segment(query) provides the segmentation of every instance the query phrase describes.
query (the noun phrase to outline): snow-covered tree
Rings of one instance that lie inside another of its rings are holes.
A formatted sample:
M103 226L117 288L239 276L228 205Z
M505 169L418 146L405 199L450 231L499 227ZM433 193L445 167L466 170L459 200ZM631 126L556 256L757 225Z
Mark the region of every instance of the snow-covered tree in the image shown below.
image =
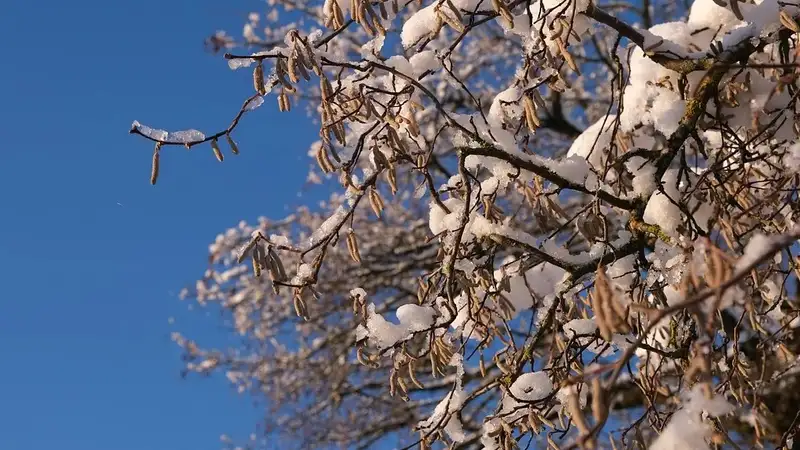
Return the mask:
M254 89L228 127L208 136L196 130L169 132L134 123L130 132L155 142L152 182L157 182L159 157L184 158L169 149L210 145L219 160L228 149L236 155L235 128L256 108L276 98L279 110L320 123L319 141L310 143L311 181L335 188L327 203L298 209L288 216L244 223L219 235L210 248L211 267L185 296L220 307L244 339L240 347L212 349L179 334L173 337L185 350L188 372L224 372L237 389L267 400L266 433L280 437L282 447L622 448L695 449L723 446L791 448L800 419L800 304L798 300L800 143L798 122L800 5L794 0L636 0L324 0L268 0L265 11L250 14L241 40L219 31L206 42L212 51L223 51L231 70L252 70Z

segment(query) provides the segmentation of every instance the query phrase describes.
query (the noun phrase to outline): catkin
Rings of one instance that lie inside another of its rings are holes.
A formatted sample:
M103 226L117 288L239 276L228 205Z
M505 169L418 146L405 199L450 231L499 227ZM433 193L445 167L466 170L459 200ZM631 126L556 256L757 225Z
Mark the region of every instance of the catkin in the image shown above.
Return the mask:
M409 362L407 366L408 370L409 377L414 385L418 388L420 389L424 389L424 385L420 382L416 376L415 370L413 362Z
M159 169L160 151L161 143L157 143L154 152L152 160L151 174L150 179L151 185L155 185L157 181L159 173Z
M606 420L608 413L607 407L605 401L605 394L603 390L602 384L599 378L594 378L592 381L592 411L593 417L596 423L601 423Z
M374 189L369 189L368 196L369 202L373 211L377 217L380 217L384 207L384 203L379 193Z
M357 240L355 233L349 232L347 235L346 242L349 253L351 257L355 262L360 263L361 261L360 250L359 252Z
M261 276L260 253L260 247L256 246L251 254L251 261L254 274L257 278Z
M267 251L267 267L269 268L270 274L273 280L282 281L288 278L286 274L285 269L281 260L277 253L270 247L269 247Z
M333 172L335 168L329 157L324 145L320 145L317 150L315 154L317 162L320 168L324 173L328 173Z
M533 132L540 126L540 122L537 115L535 105L533 101L529 96L525 95L523 98L524 116L528 127L531 132Z
M387 170L387 180L389 184L391 191L392 195L396 194L398 190L397 184L396 171L394 167L390 166Z
M253 72L253 79L254 87L256 91L259 95L266 95L266 89L264 81L264 75L262 63L263 62L259 61Z
M246 248L243 248L238 256L237 261L240 265L241 264L249 253L254 248L258 241L257 239L251 239L245 247Z

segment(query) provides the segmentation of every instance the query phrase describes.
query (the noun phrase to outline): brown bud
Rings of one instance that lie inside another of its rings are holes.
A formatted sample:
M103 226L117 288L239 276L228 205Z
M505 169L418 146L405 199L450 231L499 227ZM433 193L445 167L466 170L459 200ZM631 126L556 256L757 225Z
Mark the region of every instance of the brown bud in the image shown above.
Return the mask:
M238 155L239 154L239 150L237 145L230 135L231 134L226 134L226 139L228 144L231 149L231 150L234 155Z
M214 154L216 158L219 162L223 162L224 158L224 157L219 147L218 142L216 138L215 138L211 140L211 147Z

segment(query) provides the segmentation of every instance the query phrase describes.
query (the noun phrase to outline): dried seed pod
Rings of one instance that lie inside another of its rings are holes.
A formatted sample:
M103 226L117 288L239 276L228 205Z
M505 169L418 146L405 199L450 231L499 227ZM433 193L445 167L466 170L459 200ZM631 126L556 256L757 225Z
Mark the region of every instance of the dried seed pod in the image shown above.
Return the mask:
M387 169L387 180L389 184L391 191L392 195L395 195L398 191L396 174L396 170L394 166L392 166Z
M564 58L571 70L573 70L576 74L580 75L580 70L571 54L569 52L563 40L559 38L556 41L558 45L560 53Z
M407 365L409 377L414 385L418 388L420 389L424 389L424 385L420 382L416 376L415 370L413 362L409 362Z
M505 4L500 0L492 0L492 4L493 8L506 22L509 28L513 29L514 25L513 16Z
M278 99L279 111L283 112L287 112L291 110L291 104L289 98L283 90L282 90L280 94L278 95Z
M358 248L358 244L356 236L354 232L350 231L347 235L346 242L349 253L351 257L355 262L360 263L361 259L360 253Z
M589 298L594 315L595 321L598 327L601 336L604 340L609 341L611 340L613 333L608 323L608 319L606 317L606 310L605 306L601 301L601 300L596 293L590 293Z
M365 1L364 3L366 11L372 19L372 27L376 30L379 35L384 36L386 35L386 30L382 23L381 24L381 19L372 7L371 2Z
M597 424L605 421L608 415L608 409L605 400L605 393L603 390L602 384L599 378L594 378L592 381L592 411L593 417Z
M387 168L392 166L385 154L381 150L377 148L373 148L372 153L376 167L379 170L383 168Z
M261 246L255 246L251 254L251 262L255 277L260 277L262 269L260 263L261 256L260 254L261 250Z
M590 429L587 423L580 405L580 401L575 389L574 386L569 386L563 389L567 389L567 411L569 412L570 416L581 434L585 436L589 433Z
M320 88L322 96L322 101L327 102L331 100L333 96L333 90L331 85L326 76L322 76L320 79Z
M268 247L265 260L265 265L268 269L270 274L270 278L274 281L283 281L288 278L286 274L285 269L281 260L276 252L270 247Z
M342 146L346 145L346 136L343 121L339 121L334 124L331 127L332 130L336 139Z
M275 74L279 82L282 86L285 91L292 93L296 92L296 90L290 81L286 79L287 73L287 65L286 61L282 59L278 59L276 66L276 70Z
M302 289L295 289L293 297L293 305L295 309L297 316L302 318L306 321L308 319L307 310L305 303L302 297Z
M359 10L359 16L361 20L358 22L362 27L368 36L374 36L377 31L370 19L366 10L366 2L361 2Z
M258 241L258 239L256 238L252 238L248 243L240 252L237 257L237 263L241 264L249 253L256 245Z
M384 203L380 195L374 188L370 188L368 192L368 196L369 202L373 211L377 217L380 217L384 207Z
M329 157L328 153L324 145L320 145L317 150L315 154L316 160L321 170L325 173L329 173L334 172L335 168Z
M547 105L544 99L541 95L540 93L537 89L533 89L535 90L532 90L533 99L536 105L541 108L546 108Z
M256 91L259 95L266 95L266 88L264 80L264 75L262 62L258 60L258 63L254 69L253 74L253 79L254 87Z
M157 181L159 173L159 166L161 142L156 143L152 159L151 172L150 181L151 185L155 185Z
M223 162L224 158L224 157L218 144L217 138L213 138L210 143L211 145L212 150L216 158L219 162Z
M451 15L446 12L440 9L436 9L437 17L441 20L446 23L452 28L459 33L463 33L465 29L463 24L458 18L454 18L450 16ZM457 15L460 17L460 14Z
M400 389L401 395L404 399L405 400L407 400L408 387L403 378L403 377L398 374L397 379L398 385Z
M415 116L413 112L409 112L408 116L404 116L404 119L407 125L406 128L410 135L414 137L418 136L420 132L419 126Z
M404 140L400 138L400 137L396 130L390 127L387 131L387 135L389 136L389 140L392 145L392 147L400 153L405 154L410 154L409 149L406 144Z
M394 369L390 372L389 381L389 393L391 397L394 397L396 392L398 375L397 371Z
M338 3L338 1L334 1L332 10L333 16L333 22L332 24L334 28L341 28L344 24L344 15L342 10Z
M269 265L267 259L267 253L263 250L265 249L261 248L258 255L259 259L259 264L262 269L262 270L269 267Z
M527 415L527 422L528 426L534 433L538 435L541 431L542 427L540 421L538 421L535 411L532 409L530 409Z
M426 164L426 158L424 154L420 153L421 154L417 154L415 160L415 164L418 169L422 169L425 168Z
M295 59L297 63L296 70L305 81L310 81L310 76L307 70L307 67L311 67L306 60L305 56L304 56L302 51L301 51L296 46L295 51Z
M449 9L452 11L459 23L463 21L463 18L459 10L452 1L453 0L445 0L446 3Z
M226 139L228 144L231 149L231 150L234 155L239 155L239 150L237 145L230 135L230 133L226 134Z
M298 72L297 67L299 65L296 57L293 55L288 58L287 67L287 73L291 82L295 84L299 83L300 79L298 76Z
M350 0L350 11L352 19L357 23L360 24L363 19L361 7L361 0Z
M523 107L525 120L528 127L531 132L535 132L536 129L540 126L540 122L536 113L536 109L533 102L530 97L526 95L527 96L523 96Z

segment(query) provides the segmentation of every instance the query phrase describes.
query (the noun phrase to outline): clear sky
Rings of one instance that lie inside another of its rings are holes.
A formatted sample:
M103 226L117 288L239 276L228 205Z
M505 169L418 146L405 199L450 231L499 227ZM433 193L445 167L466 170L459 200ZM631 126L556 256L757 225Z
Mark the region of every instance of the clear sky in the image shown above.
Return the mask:
M238 34L248 12L262 8L259 0L150 0L127 2L112 0L4 0L0 20L0 39L3 55L0 67L0 276L0 450L217 450L221 432L244 437L256 426L259 415L247 397L237 397L222 379L180 378L180 352L170 340L169 316L177 318L174 327L207 342L220 342L226 335L215 313L189 312L176 293L204 272L208 245L218 233L244 219L286 214L286 207L298 203L295 193L303 185L307 165L306 146L316 135L301 111L279 115L274 100L245 118L236 137L243 155L218 163L207 147L191 151L170 147L163 153L159 185L148 184L152 145L127 133L132 120L171 131L193 127L210 133L226 125L252 89L249 71L231 72L223 60L203 52L203 38L220 28Z

